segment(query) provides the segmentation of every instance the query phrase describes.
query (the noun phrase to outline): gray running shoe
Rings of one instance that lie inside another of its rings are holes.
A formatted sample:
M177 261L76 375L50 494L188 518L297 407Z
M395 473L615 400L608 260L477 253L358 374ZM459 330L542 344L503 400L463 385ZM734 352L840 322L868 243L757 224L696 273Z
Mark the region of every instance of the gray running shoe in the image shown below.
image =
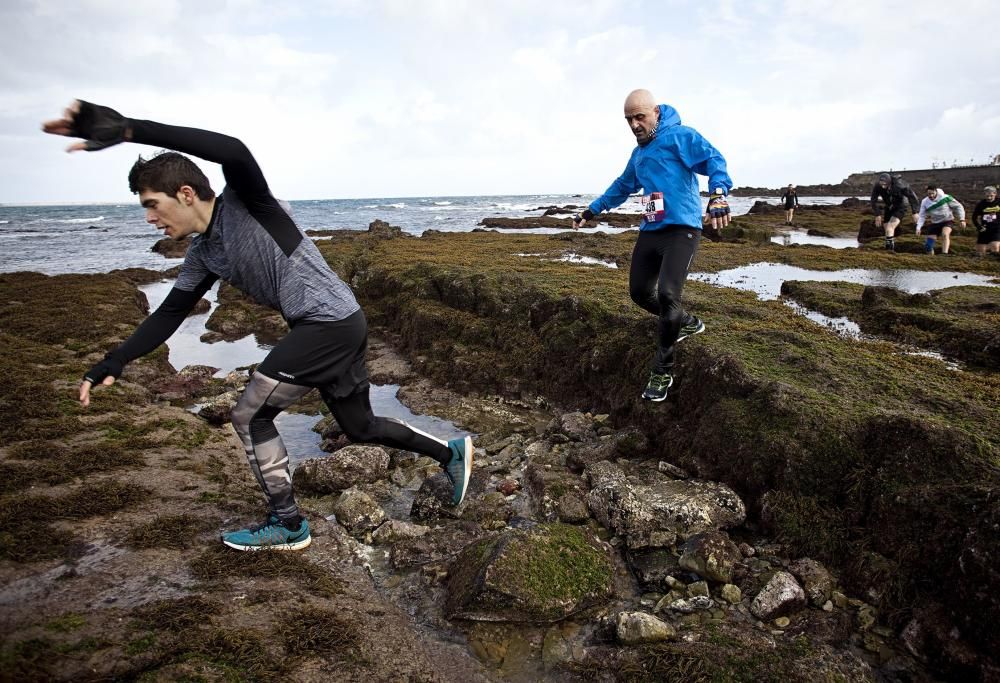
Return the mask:
M668 390L672 385L673 381L672 375L667 373L661 374L652 371L647 385L642 395L642 399L654 402L659 402L665 400L667 396Z
M678 342L690 336L701 333L706 329L704 324L698 317L692 317L688 323L681 327L679 335L677 339Z

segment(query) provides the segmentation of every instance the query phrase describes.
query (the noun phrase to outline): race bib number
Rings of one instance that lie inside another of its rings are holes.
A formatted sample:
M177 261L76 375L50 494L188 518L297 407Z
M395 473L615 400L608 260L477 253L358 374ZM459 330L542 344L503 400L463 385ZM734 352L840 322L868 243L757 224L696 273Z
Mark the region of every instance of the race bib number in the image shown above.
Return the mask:
M982 215L982 223L991 223L997 220L999 214L993 213L986 213Z
M663 196L663 192L655 192L644 196L642 199L644 207L644 217L647 222L655 222L663 220L665 216L665 209Z

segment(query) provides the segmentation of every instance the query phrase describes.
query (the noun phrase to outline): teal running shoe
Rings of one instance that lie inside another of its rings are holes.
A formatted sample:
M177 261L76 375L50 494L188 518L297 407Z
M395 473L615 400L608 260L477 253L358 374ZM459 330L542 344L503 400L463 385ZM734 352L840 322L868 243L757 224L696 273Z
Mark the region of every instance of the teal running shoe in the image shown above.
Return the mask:
M447 475L454 487L452 500L452 504L456 506L463 501L471 474L474 450L471 437L467 436L463 438L453 439L448 442L448 446L452 453L452 457L444 467Z
M222 537L223 543L232 548L243 551L272 550L298 550L306 548L312 542L308 523L305 518L301 518L299 529L292 531L282 524L275 515L271 514L264 523L236 531L224 533Z
M699 318L692 316L689 322L681 327L677 340L678 342L690 336L704 332L706 326Z
M673 378L671 374L660 374L653 371L650 375L647 385L642 395L642 399L654 402L659 402L665 400L668 393L668 389L672 386Z

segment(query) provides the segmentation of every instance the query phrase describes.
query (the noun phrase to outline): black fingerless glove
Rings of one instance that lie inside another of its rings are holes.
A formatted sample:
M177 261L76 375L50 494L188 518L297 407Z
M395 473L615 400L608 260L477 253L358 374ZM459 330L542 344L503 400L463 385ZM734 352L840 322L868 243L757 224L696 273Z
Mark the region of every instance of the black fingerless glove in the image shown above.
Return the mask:
M106 377L113 376L116 380L123 373L124 365L121 361L113 357L112 353L108 353L103 360L90 369L84 376L84 380L91 382L94 385L100 384Z
M596 215L588 208L583 210L580 214L577 214L574 218L574 222L583 222L592 220Z
M79 100L79 111L74 118L74 127L72 135L87 140L87 151L95 151L117 144L125 140L125 135L129 121L118 112L110 108Z

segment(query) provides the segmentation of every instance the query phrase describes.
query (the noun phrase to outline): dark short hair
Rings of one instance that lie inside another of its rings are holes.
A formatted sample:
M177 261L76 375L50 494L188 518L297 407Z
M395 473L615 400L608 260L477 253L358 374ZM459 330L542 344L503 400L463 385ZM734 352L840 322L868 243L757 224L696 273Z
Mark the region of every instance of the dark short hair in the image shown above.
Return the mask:
M139 156L129 173L129 186L132 193L137 194L145 190L165 193L174 197L183 185L190 186L201 200L209 200L216 195L203 171L188 158L176 152L162 151L147 159Z
M926 190L935 190L937 189L936 185L930 184L926 186Z

